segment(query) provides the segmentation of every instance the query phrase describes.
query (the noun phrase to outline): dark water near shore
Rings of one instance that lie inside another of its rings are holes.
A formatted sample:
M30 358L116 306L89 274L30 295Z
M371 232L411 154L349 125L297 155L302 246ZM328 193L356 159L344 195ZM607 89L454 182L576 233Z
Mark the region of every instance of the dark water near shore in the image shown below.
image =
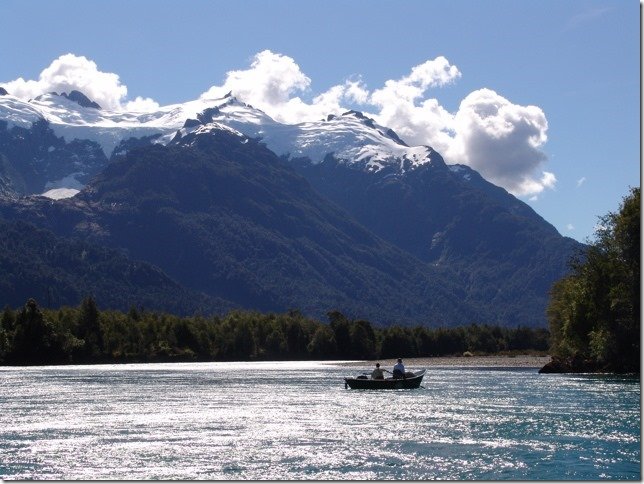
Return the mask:
M607 376L539 375L536 368L482 368L430 367L421 389L392 391L355 391L344 389L342 377L368 369L357 364L354 368L311 362L283 363L239 363L112 365L60 367L0 368L0 479L335 479L545 479L550 480L641 479L640 379Z

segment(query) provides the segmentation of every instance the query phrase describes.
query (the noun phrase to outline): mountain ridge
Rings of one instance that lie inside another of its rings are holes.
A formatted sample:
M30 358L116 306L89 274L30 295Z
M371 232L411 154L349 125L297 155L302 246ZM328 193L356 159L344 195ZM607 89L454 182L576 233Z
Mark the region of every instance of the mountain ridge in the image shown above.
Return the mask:
M463 312L442 306L439 312L459 321L466 319L505 324L544 325L549 286L567 272L567 260L583 245L564 237L523 202L489 182L468 166L446 164L441 155L428 146L409 147L391 130L377 124L359 111L348 111L316 121L294 125L282 123L231 96L165 107L156 113L117 113L76 105L72 109L86 114L69 132L93 133L94 139L67 142L60 123L74 114L61 112L75 102L51 94L36 100L25 112L38 106L54 114L51 122L40 117L29 129L6 121L0 133L0 191L15 199L24 194L11 183L16 171L23 170L20 180L30 180L31 193L40 194L45 188L76 191L76 197L53 204L68 211L57 220L61 233L107 241L117 248L137 243L136 257L150 256L125 228L144 212L160 226L153 227L138 219L138 223L160 236L163 223L175 230L182 226L189 234L206 233L216 225L229 245L234 238L225 224L238 225L263 247L282 247L273 256L291 252L304 272L313 270L309 287L335 304L359 311L352 300L351 284L365 287L368 294L378 294L388 319L427 317L427 293L409 286L415 280L432 288L432 276L453 294L443 296ZM236 300L242 305L249 304L254 296L260 307L270 308L266 298L287 302L298 300L286 276L295 267L277 266L271 258L243 260L232 250L225 265L213 258L212 274L202 274L202 283L228 267L233 277L240 277L249 297ZM334 243L327 234L340 230L347 242L360 231L378 252L410 269L409 277L390 267L384 272L397 274L384 285L405 294L404 302L415 309L407 310L371 283L319 278L322 265L337 264L347 275L352 269L363 274L381 270L378 262ZM218 200L210 212L189 213L190 227L178 219L185 201L201 196ZM44 174L37 170L58 148L79 160L76 170L61 178L62 167L52 161L44 164L51 169ZM116 169L126 160L134 166L142 166L140 158L148 160L147 169L128 181L132 186L115 186ZM67 218L95 217L118 221L122 240L110 239L104 227L84 220L82 231ZM305 245L293 229L303 222L286 214L306 205L299 217L317 221L315 235ZM193 289L203 290L177 267L163 266L164 260L150 260ZM5 203L4 213L11 218L30 211L25 206L36 202ZM15 112L15 97L0 97L0 116ZM181 175L185 187L194 187L191 194L169 183L155 171L163 169L169 181ZM15 156L20 137L34 140L31 153ZM262 264L278 272L284 291L268 281L267 270ZM211 179L222 192L218 193L194 183L194 178ZM118 193L131 200L130 212L119 211ZM267 227L261 218L277 215L282 225ZM210 241L195 235L194 244L216 250ZM282 198L267 193L258 180L284 194ZM101 189L112 198L108 205L98 203ZM319 300L304 307L321 313L322 305ZM202 155L222 162L219 168L200 159ZM103 155L83 161L88 148ZM339 262L329 247L353 260ZM149 159L153 152L164 162L157 167ZM106 138L112 148L109 160L104 155ZM238 187L245 195L241 198L235 197L231 187ZM249 274L249 269L262 274L258 283ZM145 176L151 176L157 184L143 183ZM45 181L47 174L58 177L57 182ZM379 317L374 305L366 313ZM36 211L46 212L44 199ZM62 186L65 180L74 184L74 189ZM222 212L223 207L235 214L233 218ZM144 192L131 192L136 185ZM247 172L250 165L259 173ZM279 172L284 181L271 175ZM195 158L191 150L203 153Z
M135 148L113 162L86 188L73 198L51 202L42 197L25 198L0 205L0 214L6 218L38 223L61 236L73 236L109 247L125 249L128 255L159 267L173 279L189 289L233 302L236 306L265 311L283 311L294 308L321 318L330 310L339 309L348 314L382 323L412 323L421 321L429 325L464 323L476 317L476 310L458 302L457 289L439 270L426 271L416 259L383 241L358 224L345 212L316 193L305 179L260 143L225 130L212 133L188 133L167 146L157 145Z
M161 107L156 112L141 113L121 111L111 111L82 106L93 102L77 91L77 97L82 96L86 101L79 103L64 96L50 93L25 102L9 94L0 98L0 118L8 122L8 129L15 125L27 129L35 122L46 120L56 135L70 140L74 138L91 140L100 144L106 157L110 157L119 143L133 137L137 138L161 134L157 142L168 143L189 120L195 120L202 124L213 122L230 127L252 138L261 139L272 151L281 156L288 155L294 158L309 157L313 163L321 162L327 154L333 153L335 157L351 164L364 162L368 169L377 171L387 164L403 159L408 161L408 166L418 165L430 160L432 149L426 146L409 147L392 129L377 124L371 119L357 111L350 110L338 115L329 115L325 119L292 125L276 121L262 111L240 101L233 96L211 99L203 99Z

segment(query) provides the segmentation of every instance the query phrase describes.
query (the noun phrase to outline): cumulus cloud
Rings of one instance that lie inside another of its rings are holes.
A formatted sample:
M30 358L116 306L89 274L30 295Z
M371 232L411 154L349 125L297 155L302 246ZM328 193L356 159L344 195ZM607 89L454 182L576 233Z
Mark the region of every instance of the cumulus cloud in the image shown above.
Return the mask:
M382 108L386 108L401 102L412 103L421 98L429 87L442 86L452 82L461 75L460 71L454 66L450 65L446 58L440 56L433 60L429 60L424 63L417 66L413 67L410 74L398 80L387 80L383 88L375 90L371 96L371 103Z
M127 102L124 108L128 111L137 112L152 112L158 109L160 106L157 102L150 98L144 98L137 96L135 100Z
M522 106L514 104L490 89L480 89L469 94L461 103L457 112L454 116L454 126L455 136L446 153L448 158L459 160L480 172L484 177L516 194L523 195L538 193L546 188L552 188L556 182L554 174L546 172L539 173L539 168L546 161L546 156L540 149L547 140L548 123L542 110L535 106Z
M202 99L219 98L230 92L245 102L261 109L277 120L288 124L323 119L329 114L339 114L356 106L380 124L391 128L410 145L429 145L443 154L446 162L466 164L480 172L485 178L515 194L535 197L546 189L553 189L557 181L555 174L542 170L547 158L542 149L547 140L548 125L545 114L539 107L517 105L490 89L480 89L470 93L462 100L457 112L450 112L441 105L436 95L440 88L457 81L463 74L443 56L420 63L400 78L387 80L381 87L370 90L359 76L347 79L317 94L312 92L312 81L291 57L264 49L253 57L249 68L229 71L222 85L214 85L201 95ZM36 80L17 79L2 84L13 95L27 99L49 92L68 92L75 89L81 91L107 109L145 112L157 110L160 106L153 99L140 97L127 101L127 89L117 74L100 71L95 62L81 56L66 54L53 61Z
M382 88L374 90L369 99L369 103L379 110L371 115L381 124L393 128L408 144L431 144L438 151L445 152L452 143L453 125L453 115L443 108L435 98L425 98L426 91L432 87L439 87L453 82L462 75L457 67L450 64L447 59L441 56L412 68L411 73L397 80L388 80Z
M370 91L361 79L347 80L313 97L309 103L299 96L310 93L312 81L291 57L266 50L255 55L249 69L229 71L222 86L212 86L202 97L220 97L229 92L246 102L261 109L278 121L289 123L296 123L315 120L346 111L348 104L356 105L380 124L393 129L410 145L427 144L443 154L447 162L466 164L477 170L487 179L516 195L534 196L555 185L557 180L554 174L541 169L547 158L541 149L547 140L548 123L542 110L536 106L523 106L515 104L490 89L482 89L472 92L463 99L457 112L452 113L445 109L435 97L427 94L459 79L463 74L442 55L413 67L408 74L396 79L387 80L382 87Z
M230 92L238 98L266 112L280 122L293 123L316 120L331 114L337 114L346 109L341 106L343 101L363 103L367 100L368 94L360 81L347 80L343 84L334 86L314 97L311 103L304 102L296 93L304 93L310 90L311 79L304 74L297 63L291 57L266 50L255 55L249 69L229 71L222 86L213 86L201 95L201 99L218 98Z
M78 56L71 54L64 54L54 61L40 73L38 80L25 80L21 78L3 84L9 93L17 97L27 99L46 93L53 92L61 93L76 90L80 91L106 109L117 110L121 108L121 101L127 96L127 87L121 83L118 74L103 72L98 69L96 63L83 56Z
M301 70L292 58L266 50L255 55L252 63L249 69L229 71L223 86L212 86L201 98L220 97L229 91L243 99L248 103L253 104L275 106L286 104L290 101L294 92L307 89L311 81Z

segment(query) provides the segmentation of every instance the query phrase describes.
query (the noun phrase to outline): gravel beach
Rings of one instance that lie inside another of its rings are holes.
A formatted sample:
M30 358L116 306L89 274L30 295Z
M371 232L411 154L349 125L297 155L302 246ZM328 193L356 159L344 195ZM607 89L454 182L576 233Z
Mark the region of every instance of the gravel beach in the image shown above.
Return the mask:
M442 366L463 367L512 367L541 368L551 360L550 356L519 355L517 356L502 356L440 357L415 358L403 359L406 368L411 370L423 367L438 367ZM397 359L384 359L382 360L354 361L348 361L337 363L341 366L367 368L373 367L377 361L386 369L393 367Z

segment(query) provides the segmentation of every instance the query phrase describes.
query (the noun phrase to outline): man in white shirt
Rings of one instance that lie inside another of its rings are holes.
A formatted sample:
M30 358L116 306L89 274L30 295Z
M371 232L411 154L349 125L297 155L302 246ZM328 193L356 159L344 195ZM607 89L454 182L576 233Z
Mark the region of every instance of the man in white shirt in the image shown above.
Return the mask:
M384 379L384 375L383 371L380 367L380 363L376 363L376 368L372 371L371 376L372 379Z

